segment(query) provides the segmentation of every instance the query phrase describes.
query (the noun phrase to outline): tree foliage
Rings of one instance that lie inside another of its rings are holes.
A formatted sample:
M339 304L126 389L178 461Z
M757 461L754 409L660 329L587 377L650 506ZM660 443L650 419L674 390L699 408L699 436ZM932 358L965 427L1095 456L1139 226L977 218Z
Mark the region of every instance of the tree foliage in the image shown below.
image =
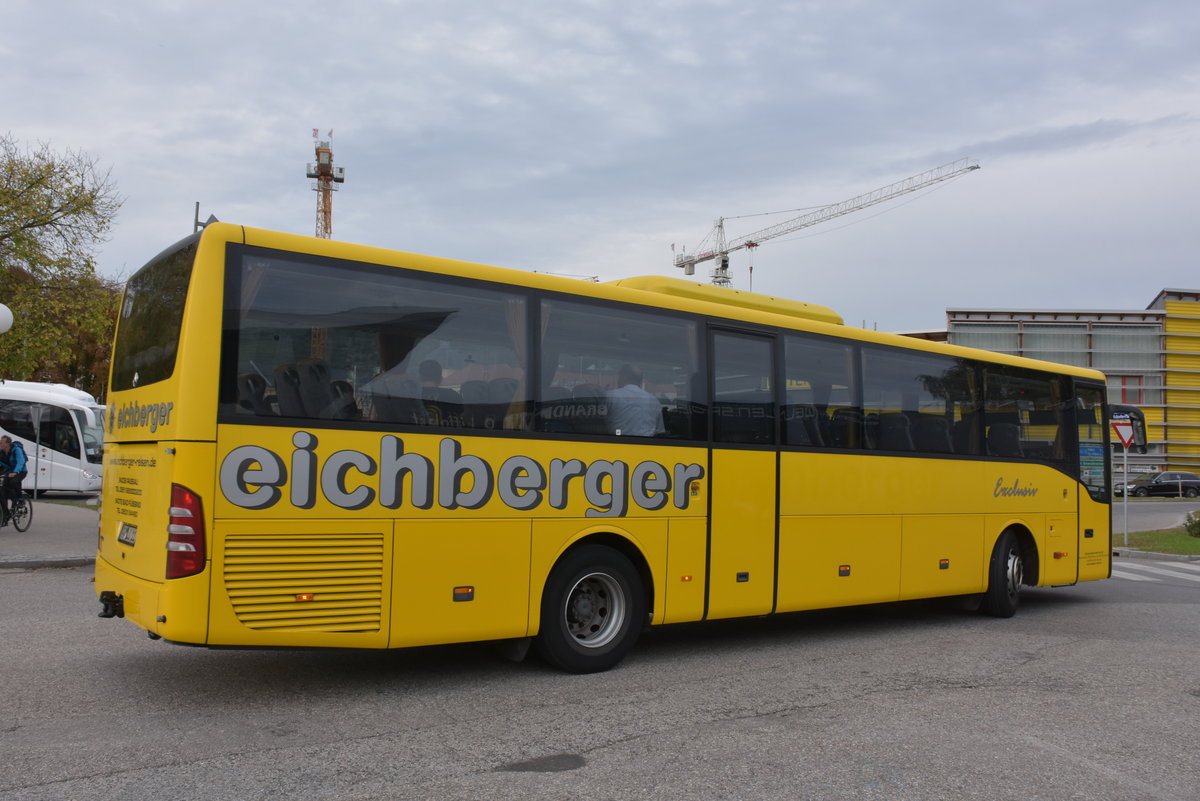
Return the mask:
M4 301L14 312L14 327L0 338L0 377L69 384L102 398L107 380L113 334L121 297L121 282L88 273L68 273L37 280L29 275L4 289Z
M63 272L91 271L94 248L103 242L122 203L109 172L100 169L96 159L83 152L67 151L61 156L44 143L33 150L24 150L11 135L0 136L0 269L10 272L15 268L22 268L37 277Z
M94 249L105 240L122 202L108 171L100 169L96 159L82 152L55 153L46 143L31 149L24 148L9 134L0 136L0 301L13 310L13 329L0 336L0 378L63 382L100 395L106 380L111 338L120 299L120 282L98 276L95 269Z

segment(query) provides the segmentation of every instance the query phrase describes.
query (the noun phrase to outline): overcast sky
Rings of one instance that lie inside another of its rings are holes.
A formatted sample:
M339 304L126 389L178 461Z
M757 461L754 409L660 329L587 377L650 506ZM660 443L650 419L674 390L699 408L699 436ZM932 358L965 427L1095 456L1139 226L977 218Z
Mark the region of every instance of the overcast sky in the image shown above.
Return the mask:
M965 156L983 167L954 181L766 243L753 254L753 290L833 307L851 323L893 331L943 327L946 307L1144 308L1163 287L1200 289L1200 4L1194 0L942 2L938 0L855 2L452 0L433 2L246 2L6 0L0 51L0 129L25 142L85 150L111 169L126 203L98 261L104 273L125 278L165 246L191 232L195 201L204 217L304 234L314 231L316 196L303 172L313 157L312 129L328 134L347 181L333 199L333 234L336 239L518 268L612 279L643 274L675 275L670 246L696 248L718 218L832 204ZM788 215L729 221L729 238L787 219ZM749 255L733 255L734 287L748 289Z

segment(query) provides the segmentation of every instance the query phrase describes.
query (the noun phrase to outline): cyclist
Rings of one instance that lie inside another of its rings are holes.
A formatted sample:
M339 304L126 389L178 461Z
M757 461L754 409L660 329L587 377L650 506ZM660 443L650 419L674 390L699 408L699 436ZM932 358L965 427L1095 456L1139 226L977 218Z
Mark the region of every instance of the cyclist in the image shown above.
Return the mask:
M0 475L4 476L5 480L0 491L0 526L7 525L11 516L12 502L18 497L21 490L21 484L27 473L27 464L23 446L19 442L15 442L9 435L0 436Z

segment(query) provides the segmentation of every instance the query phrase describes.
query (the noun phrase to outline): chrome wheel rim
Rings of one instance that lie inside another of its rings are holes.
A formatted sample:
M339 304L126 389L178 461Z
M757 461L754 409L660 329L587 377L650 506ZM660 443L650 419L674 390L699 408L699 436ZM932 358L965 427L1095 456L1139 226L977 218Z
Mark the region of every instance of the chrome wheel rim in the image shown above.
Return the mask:
M568 633L575 642L586 648L600 648L610 643L621 631L627 612L627 605L621 586L615 578L607 574L598 572L586 575L579 579L568 594L563 610L564 620Z
M1010 598L1016 598L1023 580L1023 563L1019 551L1014 548L1009 551L1007 558L1006 572L1007 576L1007 593Z

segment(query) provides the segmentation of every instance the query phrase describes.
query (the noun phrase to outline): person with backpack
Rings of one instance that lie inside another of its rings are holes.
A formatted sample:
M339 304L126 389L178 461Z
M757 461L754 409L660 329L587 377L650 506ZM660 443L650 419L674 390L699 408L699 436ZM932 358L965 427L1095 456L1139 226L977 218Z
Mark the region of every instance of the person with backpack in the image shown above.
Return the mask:
M0 493L0 526L7 525L11 516L12 504L19 495L23 479L27 476L27 461L22 444L13 440L9 435L0 436L0 475L4 476L4 483Z

